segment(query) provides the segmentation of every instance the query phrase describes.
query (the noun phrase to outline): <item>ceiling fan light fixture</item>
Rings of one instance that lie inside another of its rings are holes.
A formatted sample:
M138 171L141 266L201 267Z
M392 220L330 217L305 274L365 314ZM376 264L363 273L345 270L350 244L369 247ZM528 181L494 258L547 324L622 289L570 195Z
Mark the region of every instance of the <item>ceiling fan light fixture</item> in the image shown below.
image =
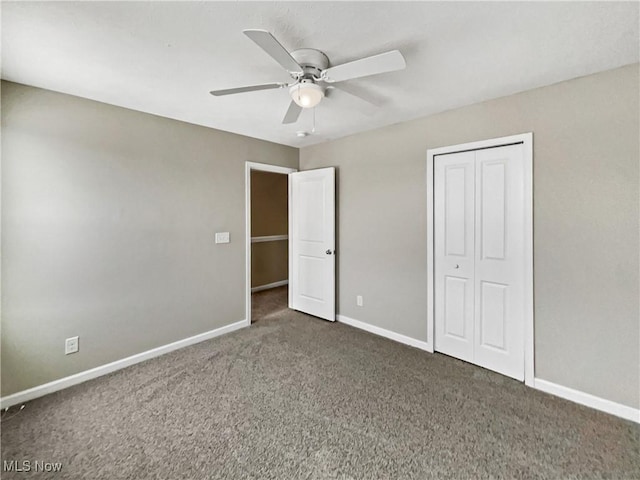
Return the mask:
M324 96L324 92L322 88L316 84L308 81L303 81L290 87L290 94L293 101L302 108L312 108L318 105Z

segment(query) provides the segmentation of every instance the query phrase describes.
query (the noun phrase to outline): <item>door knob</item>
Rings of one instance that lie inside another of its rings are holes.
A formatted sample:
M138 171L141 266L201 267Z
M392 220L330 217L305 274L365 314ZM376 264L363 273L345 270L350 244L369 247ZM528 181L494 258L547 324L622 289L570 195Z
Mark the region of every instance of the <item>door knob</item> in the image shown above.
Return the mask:
M457 269L459 269L459 265L457 263L454 268Z
M326 254L329 255L331 255L332 254L332 250L328 249L327 251L326 249Z

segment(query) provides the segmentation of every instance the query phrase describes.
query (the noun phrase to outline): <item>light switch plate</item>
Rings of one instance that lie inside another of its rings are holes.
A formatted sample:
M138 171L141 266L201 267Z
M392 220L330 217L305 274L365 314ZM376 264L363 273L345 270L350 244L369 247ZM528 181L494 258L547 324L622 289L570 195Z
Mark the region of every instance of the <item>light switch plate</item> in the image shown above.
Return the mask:
M225 243L230 243L230 236L229 232L219 232L215 234L215 242L216 244Z

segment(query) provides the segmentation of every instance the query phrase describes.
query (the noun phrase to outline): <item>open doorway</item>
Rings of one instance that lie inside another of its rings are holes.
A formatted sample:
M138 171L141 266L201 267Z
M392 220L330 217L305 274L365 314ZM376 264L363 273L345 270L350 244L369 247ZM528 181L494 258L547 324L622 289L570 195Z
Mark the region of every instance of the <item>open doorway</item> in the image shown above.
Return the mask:
M248 324L260 321L288 308L288 282L289 278L288 265L289 240L288 221L289 197L288 174L297 171L290 168L247 162L246 169L247 269L247 300L246 307Z

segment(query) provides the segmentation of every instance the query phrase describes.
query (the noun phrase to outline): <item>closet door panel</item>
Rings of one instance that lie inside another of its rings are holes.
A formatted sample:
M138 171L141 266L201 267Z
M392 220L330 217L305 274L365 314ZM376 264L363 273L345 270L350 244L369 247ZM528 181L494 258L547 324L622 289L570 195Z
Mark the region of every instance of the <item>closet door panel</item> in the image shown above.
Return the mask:
M468 361L473 361L474 323L474 198L475 155L473 151L435 157L435 167L434 203L435 209L434 221L435 297L435 350Z
M522 282L524 267L524 177L522 144L476 151L475 171L475 256L474 289L476 293L474 301L474 363L520 380L524 380L524 295Z

